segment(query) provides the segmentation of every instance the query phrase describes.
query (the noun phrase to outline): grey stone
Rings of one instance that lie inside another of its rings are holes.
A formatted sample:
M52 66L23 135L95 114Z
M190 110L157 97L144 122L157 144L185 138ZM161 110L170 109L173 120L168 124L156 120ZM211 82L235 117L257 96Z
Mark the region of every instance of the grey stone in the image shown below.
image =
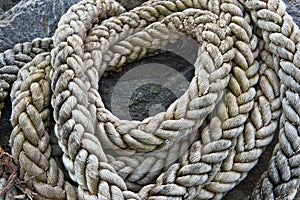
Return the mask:
M298 26L300 26L300 1L298 0L285 0L287 8L287 12L292 16L294 21L295 21Z
M72 5L80 1L81 0L70 0L66 1L60 0L21 0L18 4L4 13L0 21L0 52L11 47L15 44L21 42L31 41L35 38L40 37L47 37L51 36L54 32L56 28L61 15L65 13L68 8Z
M128 65L119 73L111 72L107 76L100 79L99 84L99 92L103 100L106 107L115 115L121 119L130 120L142 120L166 110L169 106L172 103L186 91L190 82L194 75L194 65L185 59L171 52L166 52L153 57L148 57Z
M67 0L69 1L61 0L22 0L15 4L18 0L0 0L0 52L12 47L15 43L31 41L35 38L40 37L48 37L52 36L57 26L57 24L62 14L64 14L70 6L80 1L81 0ZM128 1L124 0L119 1L128 9L135 7L146 0L137 0L139 1L131 0ZM16 5L13 7L11 6Z
M125 10L129 10L134 8L138 6L147 1L148 0L115 0L117 1L125 8L127 9Z
M0 3L0 16L7 10L8 10L20 1L18 0L1 0Z

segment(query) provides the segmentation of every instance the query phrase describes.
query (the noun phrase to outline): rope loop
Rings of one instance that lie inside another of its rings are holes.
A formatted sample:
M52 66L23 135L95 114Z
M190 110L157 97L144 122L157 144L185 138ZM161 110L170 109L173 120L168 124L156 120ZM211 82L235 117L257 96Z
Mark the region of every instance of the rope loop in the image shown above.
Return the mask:
M295 197L299 183L300 115L299 105L300 79L299 29L285 10L285 4L278 0L249 0L245 1L229 0L210 0L206 1L172 0L159 1L151 0L128 12L118 3L113 0L84 0L69 9L62 17L53 38L37 39L30 43L18 44L12 49L0 54L0 110L11 87L12 112L11 121L13 128L10 139L13 154L19 161L21 179L29 182L38 199L150 199L219 199L246 177L248 173L255 165L266 147L270 144L279 129L278 140L268 169L260 179L249 199L291 199ZM119 118L106 108L99 93L99 81L106 71L117 71L125 65L136 61L183 38L189 38L197 42L198 49L194 75L186 91L164 111L141 121L131 121Z

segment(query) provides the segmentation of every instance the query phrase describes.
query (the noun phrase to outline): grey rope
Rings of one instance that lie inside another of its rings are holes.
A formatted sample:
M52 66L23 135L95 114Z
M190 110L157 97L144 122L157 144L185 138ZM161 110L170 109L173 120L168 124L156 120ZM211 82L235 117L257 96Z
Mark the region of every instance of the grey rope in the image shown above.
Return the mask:
M23 50L8 51L2 54L3 77L11 77L3 80L2 91L3 100L8 95L9 84L16 80L16 75L8 76L4 74L15 74L22 68L12 89L11 97L13 102L12 124L14 128L11 137L12 152L20 161L20 177L26 180L33 177L32 186L38 194L37 198L60 199L70 198L91 199L218 199L242 180L256 163L263 150L271 141L278 126L280 127L279 142L274 151L269 170L262 178L252 195L252 199L277 198L293 198L297 190L299 179L299 101L299 67L298 54L299 30L285 11L284 4L280 1L251 1L247 2L227 1L149 1L142 6L125 13L123 8L114 1L82 1L73 7L62 18L53 39L54 48L49 54L50 47L32 42L42 52L47 52L36 56L30 52L20 53L32 55L25 61L15 55ZM105 70L115 70L127 63L143 57L148 53L167 44L169 40L181 38L182 33L194 38L199 42L198 58L195 64L195 75L187 91L164 112L140 122L120 120L105 108L98 91L98 81ZM64 170L53 154L60 154L53 134L53 125L58 144L63 153L63 164L71 179L79 184L78 190L67 179ZM54 123L50 117L50 98L54 109ZM108 155L105 150L114 150L119 156ZM202 123L210 113L211 124ZM7 65L18 65L17 69ZM245 10L250 10L251 17ZM151 182L157 178L155 185ZM23 61L19 66L18 59ZM146 159L139 155L147 155ZM211 113L216 108L216 113Z
M49 51L53 48L52 45L52 39L48 38L40 39L42 38L38 38L31 42L21 43L16 45L11 49L7 50L0 54L0 84L1 82L0 91L0 116L4 105L4 101L9 94L10 85L16 80L19 69L23 67L25 63L29 62L37 55L41 53Z

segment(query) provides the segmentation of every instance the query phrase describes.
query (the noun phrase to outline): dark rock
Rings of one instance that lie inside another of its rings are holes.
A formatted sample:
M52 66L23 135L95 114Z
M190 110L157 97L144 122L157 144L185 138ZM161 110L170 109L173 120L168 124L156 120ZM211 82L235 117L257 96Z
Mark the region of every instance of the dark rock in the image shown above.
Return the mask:
M65 13L68 8L72 5L80 1L81 0L70 0L66 1L60 0L21 0L19 3L9 10L4 13L0 22L0 51L4 50L19 42L31 41L35 38L40 37L47 37L51 36L54 32L56 28L61 15Z
M298 0L285 0L287 8L287 12L292 16L294 21L295 21L298 26L300 26L300 1Z
M194 75L194 68L192 64L185 59L171 52L166 52L153 57L148 57L128 65L119 73L110 72L110 74L106 77L101 78L99 83L100 93L103 99L105 105L113 114L122 119L131 120L142 120L165 110L188 89L189 83Z
M40 38L52 36L57 26L57 24L60 18L67 10L70 6L80 1L81 0L70 0L66 1L62 0L22 0L17 4L18 0L0 0L0 52L12 47L15 43L31 41L35 38L40 37ZM131 0L128 1L124 0L119 1L128 9L135 7L146 0L137 0L139 1ZM16 5L13 7L11 6ZM2 12L7 11L4 13Z
M129 10L138 6L147 1L148 0L115 0L117 1L125 8L127 9L125 10Z
M0 16L6 11L13 7L13 6L19 2L19 0L1 0L0 3Z
M6 99L4 108L2 112L4 114L1 116L0 123L0 145L5 151L9 152L9 142L10 134L12 130L12 127L10 122L11 108L11 104L10 99Z

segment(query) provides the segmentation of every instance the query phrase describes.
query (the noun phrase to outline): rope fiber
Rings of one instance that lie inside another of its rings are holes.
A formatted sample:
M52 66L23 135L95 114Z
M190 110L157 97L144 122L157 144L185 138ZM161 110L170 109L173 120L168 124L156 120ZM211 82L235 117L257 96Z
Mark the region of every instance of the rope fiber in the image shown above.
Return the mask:
M299 29L285 10L285 4L280 0L151 0L129 11L113 0L84 0L69 9L61 18L53 38L36 39L30 43L17 44L13 48L0 54L0 110L4 105L4 101L10 93L12 104L11 122L13 127L10 140L13 156L18 159L20 168L19 175L36 194L35 199L147 199L151 200L182 199L220 199L246 177L248 173L256 164L259 158L278 131L278 142L275 146L268 170L262 175L249 199L294 199L299 185L300 165L300 56ZM163 112L140 121L131 121L119 119L106 109L99 93L99 80L105 71L115 71L127 64L135 61L186 36L192 38L199 43L194 76L187 90Z

